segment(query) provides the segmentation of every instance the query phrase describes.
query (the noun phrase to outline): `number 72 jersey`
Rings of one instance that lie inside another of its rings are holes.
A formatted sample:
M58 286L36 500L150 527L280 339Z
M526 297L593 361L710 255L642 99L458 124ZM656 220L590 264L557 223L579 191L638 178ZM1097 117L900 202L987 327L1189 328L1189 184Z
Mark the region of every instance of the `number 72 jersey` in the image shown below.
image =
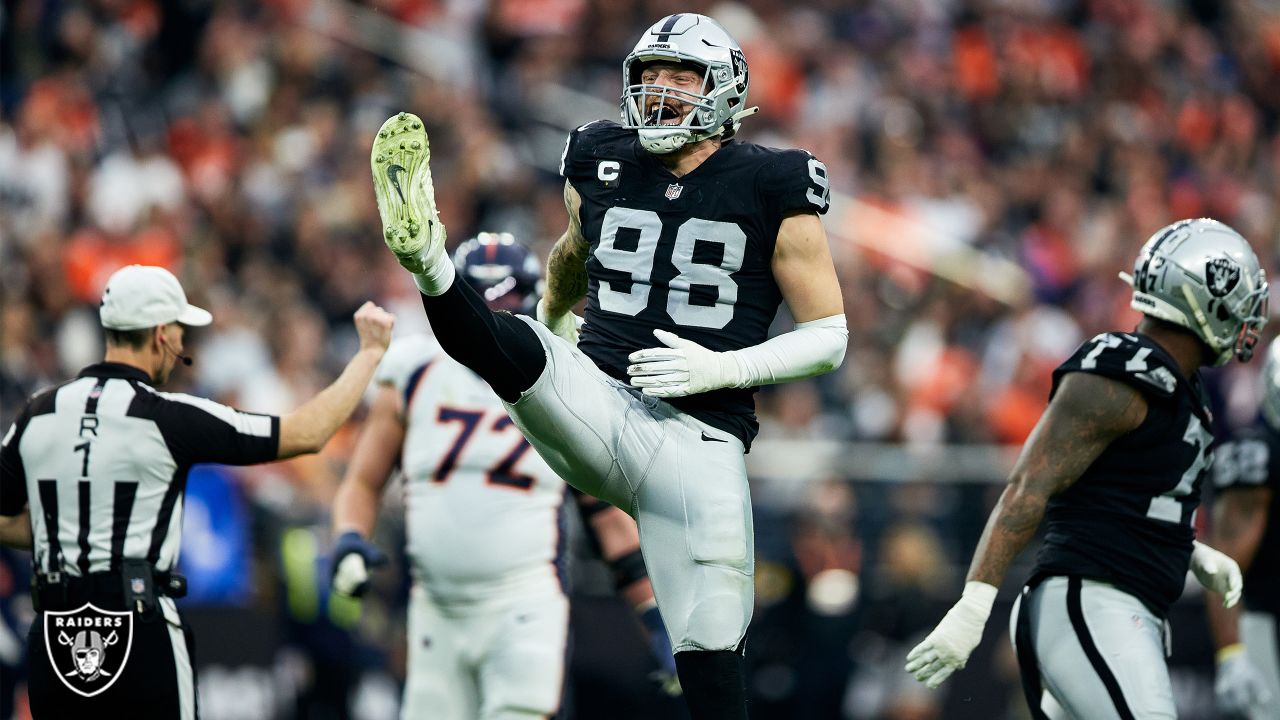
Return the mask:
M583 199L579 217L592 253L588 261L588 300L579 348L606 373L626 383L629 353L660 345L652 331L661 328L716 351L734 350L764 342L782 297L770 267L779 225L787 215L802 212L824 213L828 206L827 168L806 151L773 149L738 141L726 143L690 173L677 178L639 144L636 132L601 120L572 131L565 149L562 174ZM728 389L673 401L678 408L740 437L748 447L756 431L752 389Z
M513 588L558 584L563 540L561 511L566 490L563 482L530 447L491 388L467 368L446 355L432 337L413 335L395 339L374 376L378 384L393 387L403 399L405 433L400 464L405 477L407 552L415 575L436 602L456 605L495 600Z
M1045 540L1037 557L1037 575L1076 575L1111 582L1141 599L1163 616L1182 591L1194 538L1193 517L1200 500L1200 489L1212 459L1211 415L1198 372L1184 379L1174 359L1153 340L1138 334L1104 333L1085 343L1054 372L1054 392L1066 373L1081 372L1101 375L1132 386L1144 395L1149 407L1146 418L1138 428L1112 442L1072 486L1050 500L1047 511Z

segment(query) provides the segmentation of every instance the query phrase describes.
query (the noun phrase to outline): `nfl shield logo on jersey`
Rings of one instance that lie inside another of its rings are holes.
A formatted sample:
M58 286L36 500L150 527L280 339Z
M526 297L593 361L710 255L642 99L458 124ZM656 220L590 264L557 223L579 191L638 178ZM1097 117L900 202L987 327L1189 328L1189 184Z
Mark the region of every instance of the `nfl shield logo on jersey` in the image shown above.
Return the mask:
M44 612L44 631L46 650L52 666L62 681L70 690L84 697L92 697L106 691L118 678L128 659L132 643L133 614L127 611L119 612L101 610L90 603L76 610L61 612L48 611Z
M671 183L665 191L665 198L669 200L674 200L679 198L683 189L682 185L675 183Z

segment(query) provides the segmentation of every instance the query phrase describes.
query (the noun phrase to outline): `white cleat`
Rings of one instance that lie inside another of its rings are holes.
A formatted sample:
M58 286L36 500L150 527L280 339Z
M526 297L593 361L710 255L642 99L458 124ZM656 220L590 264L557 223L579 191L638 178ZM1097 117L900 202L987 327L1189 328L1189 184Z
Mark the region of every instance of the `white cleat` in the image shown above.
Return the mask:
M426 131L420 118L410 113L401 112L385 121L374 140L371 155L371 167L375 192L386 244L404 268L415 274L427 273L439 262L450 262L444 250L446 235L445 229L438 216L429 164L430 153Z

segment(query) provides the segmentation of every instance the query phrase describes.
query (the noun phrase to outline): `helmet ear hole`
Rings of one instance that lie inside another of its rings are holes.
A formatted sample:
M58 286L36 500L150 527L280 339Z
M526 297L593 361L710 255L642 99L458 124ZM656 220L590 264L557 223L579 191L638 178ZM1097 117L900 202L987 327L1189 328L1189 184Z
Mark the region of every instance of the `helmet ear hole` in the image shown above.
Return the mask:
M1219 301L1217 304L1216 315L1218 320L1224 322L1231 318L1231 314L1225 304Z

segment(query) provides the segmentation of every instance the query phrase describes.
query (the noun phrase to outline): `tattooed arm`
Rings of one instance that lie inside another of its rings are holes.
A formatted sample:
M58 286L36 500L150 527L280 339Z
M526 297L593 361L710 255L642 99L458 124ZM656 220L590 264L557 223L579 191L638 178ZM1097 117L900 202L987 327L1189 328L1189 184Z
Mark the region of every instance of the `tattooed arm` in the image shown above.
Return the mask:
M1126 384L1101 376L1076 372L1065 376L1049 406L1025 444L1007 486L989 518L970 567L963 596L924 641L909 652L906 670L934 689L955 671L963 667L979 642L998 589L1012 561L1032 539L1044 515L1049 498L1071 486L1114 439L1137 428L1146 417L1147 403L1140 393Z
M1066 375L1052 401L1025 444L1005 490L989 518L969 569L967 579L999 587L1013 560L1032 539L1043 517L1049 498L1071 486L1108 446L1116 438L1137 428L1147 416L1147 402L1137 390L1119 381L1096 375L1076 372Z
M584 235L580 219L581 197L567 180L564 187L564 202L569 218L569 224L565 232L551 250L548 261L546 294L542 302L547 315L553 318L565 315L586 294L588 287L585 263L589 253L589 244Z

